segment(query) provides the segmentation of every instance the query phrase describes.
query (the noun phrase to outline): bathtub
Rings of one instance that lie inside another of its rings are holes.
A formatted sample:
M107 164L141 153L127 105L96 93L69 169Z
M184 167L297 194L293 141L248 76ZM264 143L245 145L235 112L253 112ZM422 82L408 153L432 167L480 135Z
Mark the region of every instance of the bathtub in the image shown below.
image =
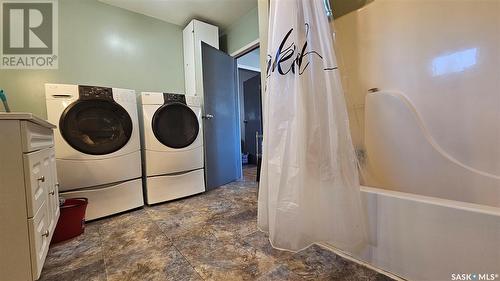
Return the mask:
M369 240L368 246L360 253L350 253L356 258L374 266L409 280L452 280L452 274L474 273L483 274L500 274L500 209L494 207L413 194L377 188L362 186L361 193L367 216Z
M432 138L421 119L418 112L404 94L396 92L378 92L367 95L365 106L365 131L366 161L362 164L367 171L366 183L372 183L379 187L361 186L361 193L366 212L369 239L368 244L362 251L348 254L355 258L408 280L464 280L462 274L477 274L470 280L500 280L500 177L476 169L456 160Z

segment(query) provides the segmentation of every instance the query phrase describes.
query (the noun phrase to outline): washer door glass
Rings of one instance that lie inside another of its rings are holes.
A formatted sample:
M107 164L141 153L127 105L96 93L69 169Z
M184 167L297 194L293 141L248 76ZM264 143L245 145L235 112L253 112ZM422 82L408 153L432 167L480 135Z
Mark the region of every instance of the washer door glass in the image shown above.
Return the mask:
M192 144L196 139L199 132L199 125L197 116L189 107L181 103L171 103L161 106L155 113L152 120L152 125L153 133L160 142L165 145L172 148L183 148Z
M95 100L76 101L65 109L61 117L59 124L61 133L63 137L70 146L79 151L87 154L98 155L110 154L120 149L128 143L132 133L132 121L128 113L123 107L116 103L111 101Z

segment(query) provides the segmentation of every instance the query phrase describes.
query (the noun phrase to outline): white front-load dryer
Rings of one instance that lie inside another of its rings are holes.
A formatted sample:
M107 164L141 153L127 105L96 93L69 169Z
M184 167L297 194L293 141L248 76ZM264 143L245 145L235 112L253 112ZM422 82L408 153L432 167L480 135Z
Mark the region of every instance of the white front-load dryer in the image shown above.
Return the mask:
M142 92L141 99L143 118L144 156L146 183L146 200L149 205L200 193L205 191L202 122L201 101L199 97L178 94L147 92Z
M135 91L123 89L92 86L57 84L45 84L48 121L59 125L55 135L56 161L61 194L65 197L89 197L89 204L87 210L87 219L94 219L138 207L143 205L141 161L138 117Z

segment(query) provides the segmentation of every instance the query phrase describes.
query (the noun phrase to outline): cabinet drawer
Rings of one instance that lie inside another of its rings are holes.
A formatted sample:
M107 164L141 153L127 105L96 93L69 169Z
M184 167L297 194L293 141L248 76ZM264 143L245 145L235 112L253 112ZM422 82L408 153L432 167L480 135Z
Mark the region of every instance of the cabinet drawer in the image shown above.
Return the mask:
M21 121L21 134L22 140L23 152L30 152L41 149L53 146L54 142L53 135L53 130L28 121Z
M51 148L29 153L23 155L24 169L25 180L26 198L27 209L29 218L34 216L47 198L47 193L50 188L52 173L50 166Z
M48 224L48 213L49 211L47 207L46 202L44 202L34 218L28 219L28 224L30 240L30 247L31 257L32 273L34 280L38 279L42 270L45 259L48 252L50 239L52 235L51 230Z

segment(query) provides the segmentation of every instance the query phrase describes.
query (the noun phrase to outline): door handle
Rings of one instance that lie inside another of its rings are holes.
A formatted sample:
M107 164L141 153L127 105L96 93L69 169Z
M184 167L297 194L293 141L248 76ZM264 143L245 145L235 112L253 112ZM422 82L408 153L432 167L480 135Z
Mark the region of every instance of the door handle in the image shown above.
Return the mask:
M37 179L37 180L41 182L45 182L45 178L46 177L42 176Z
M215 117L211 114L207 114L201 117L204 119L211 119Z

